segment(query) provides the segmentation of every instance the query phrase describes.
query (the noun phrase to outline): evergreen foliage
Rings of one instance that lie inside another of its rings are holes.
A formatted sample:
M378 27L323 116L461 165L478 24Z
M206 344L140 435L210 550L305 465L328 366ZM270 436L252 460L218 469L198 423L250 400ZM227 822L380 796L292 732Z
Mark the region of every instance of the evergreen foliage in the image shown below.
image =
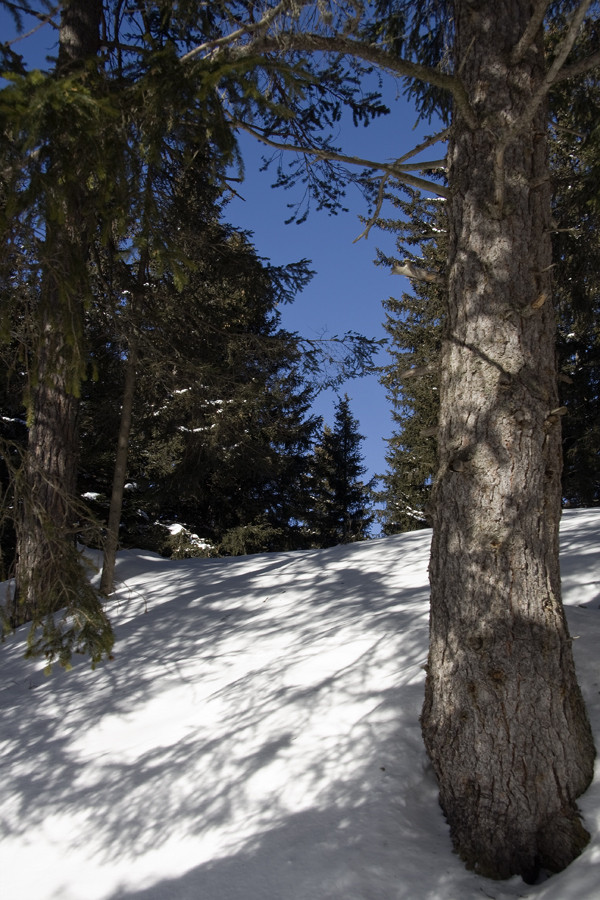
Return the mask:
M337 402L333 428L325 425L314 450L310 474L312 501L312 508L307 520L312 545L320 548L367 539L369 528L374 518L371 512L372 504L372 482L365 483L362 478L366 471L360 449L363 437L358 431L358 421L351 415L349 398L346 394Z
M555 229L553 236L553 292L557 314L560 397L566 413L562 420L563 442L562 496L566 506L593 506L600 502L600 281L600 133L597 122L598 78L593 72L555 88L550 96L553 116L550 141ZM439 368L436 362L440 353L444 299L444 284L414 280L400 299L391 298L384 302L392 362L382 370L382 383L386 386L398 428L389 441L388 468L379 497L384 504L383 517L385 533L427 526L427 504L437 464L436 455ZM427 200L410 189L391 183L387 198L403 214L401 219L379 221L380 228L397 233L398 257L392 258L379 253L378 263L393 267L401 258L434 273L443 274L446 253L445 204L439 200ZM591 25L587 43L592 46L597 36Z
M176 243L190 261L184 284L178 285L171 269L149 270L150 281L137 301L135 332L138 386L127 476L137 488L127 491L121 542L164 550L165 540L160 524L183 523L210 543L228 553L235 542L225 540L229 530L256 528L251 544L256 549L259 534L263 539L262 550L293 546L295 525L301 503L300 490L315 421L307 414L314 391L303 376L303 360L297 337L279 328L280 305L291 301L312 275L305 261L277 268L259 259L245 234L221 222L221 203L193 170L183 177L161 226L162 235ZM81 491L109 494L110 456L105 456L107 422L112 417L111 433L116 434L117 424L109 403L127 365L118 336L97 338L99 381L89 383L86 390ZM122 315L131 313L129 298Z
M384 504L382 515L384 532L390 534L427 526L427 508L436 467L437 423L439 412L439 365L442 325L445 303L445 285L415 280L411 292L404 292L400 299L392 297L383 303L387 313L385 326L390 336L389 351L393 361L382 369L381 381L387 389L397 429L389 440L389 450L386 458L389 468L383 478L383 488L378 497ZM444 271L446 249L444 203L424 198L411 189L398 186L389 198L403 218L383 221L381 227L397 234L397 245L400 258L424 270L440 274ZM379 253L378 264L392 266L398 261Z
M557 227L553 235L553 286L558 322L559 393L567 414L562 417L563 443L563 501L570 506L590 507L600 503L600 131L597 112L600 101L600 80L596 71L561 86L552 93L551 158L553 185L553 215ZM600 25L596 22L589 24L581 52L598 46Z
M76 427L82 390L85 402L103 392L86 383L102 360L118 373L125 358L131 361L167 323L169 305L159 314L157 300L168 279L175 292L182 292L195 263L167 223L182 175L194 169L212 199L227 189L228 169L241 168L234 129L259 126L263 135L286 132L322 149L346 102L359 122L385 111L377 96L359 91L360 64L312 64L298 57L285 60L269 54L235 57L197 50L220 46L245 16L252 34L253 9L236 3L154 2L134 4L80 0L69 0L59 7L2 2L22 28L28 13L59 27L59 53L48 71L29 70L24 59L7 43L2 49L3 73L10 83L2 91L2 128L0 134L2 211L0 221L3 254L1 323L4 343L18 349L26 383L22 398L30 425L21 478L9 476L8 492L23 515L18 531L17 565L19 586L12 618L36 622L88 588L84 568L68 568L78 582L63 596L61 567L79 511L74 489L77 464ZM311 197L320 192L320 205L338 209L342 174L323 157L310 169ZM32 501L41 483L52 491L53 540L40 555L47 524ZM267 390L283 404L298 387L298 375L282 374L279 380L273 371ZM228 368L243 367L231 380L252 384L251 353L234 350ZM280 500L251 515L275 520L273 535L289 517ZM162 391L187 390L187 374L174 352L171 363L185 387L174 387L174 379L163 375ZM283 466L265 466L258 483L292 476ZM50 394L53 408L51 428L41 431ZM114 479L111 507L118 517L120 487ZM42 586L52 572L58 589L45 595ZM62 458L57 473L46 469L55 452ZM51 453L42 444L58 433L62 436ZM279 174L284 185L301 177L297 165L295 174ZM282 356L298 354L297 342L291 341ZM271 442L283 447L289 439L272 435ZM18 285L23 286L23 305L15 302ZM291 509L296 503L290 487L286 504ZM289 269L287 281L305 277ZM216 402L210 391L198 403ZM246 430L241 408L238 423Z

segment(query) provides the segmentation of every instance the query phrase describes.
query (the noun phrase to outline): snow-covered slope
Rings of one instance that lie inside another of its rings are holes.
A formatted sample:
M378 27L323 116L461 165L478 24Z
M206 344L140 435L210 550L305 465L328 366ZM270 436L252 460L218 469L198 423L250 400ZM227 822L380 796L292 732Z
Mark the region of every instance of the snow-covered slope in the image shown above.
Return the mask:
M43 664L22 660L22 634L0 647L1 709L0 897L4 900L430 900L531 897L547 900L585 900L600 897L600 781L580 801L593 842L567 871L537 886L526 886L518 879L496 884L468 873L453 853L418 730L427 646L427 567L430 533L420 532L321 551L254 556L227 560L167 561L147 552L121 552L117 566L118 592L110 608L118 639L114 660L92 673L83 662L70 673L43 674ZM600 511L567 511L562 526L563 583L578 669L597 736L600 729L598 642L600 634Z

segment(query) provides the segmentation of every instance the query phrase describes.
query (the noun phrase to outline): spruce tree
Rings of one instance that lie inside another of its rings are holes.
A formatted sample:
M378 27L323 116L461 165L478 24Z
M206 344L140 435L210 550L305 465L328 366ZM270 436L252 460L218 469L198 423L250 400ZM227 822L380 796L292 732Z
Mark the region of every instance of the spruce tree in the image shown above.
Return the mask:
M203 179L204 167L184 169L159 226L162 238L175 241L188 262L183 276L167 264L148 271L149 282L138 301L136 321L127 321L133 311L128 298L120 310L121 329L134 329L138 371L126 476L137 488L126 493L119 539L126 544L166 549L164 525L182 523L225 552L231 552L235 537L241 547L253 528L252 549L286 548L297 543L300 491L315 423L308 412L313 390L303 375L303 356L297 337L281 330L279 306L291 300L312 275L305 261L275 268L257 257L247 235L225 223L218 191ZM108 421L114 435L117 425L106 398L106 386L110 379L118 392L130 360L122 351L124 335L110 331L120 323L104 317L95 320L99 379L86 387L85 422L88 452L84 445L82 492L109 492L104 438Z
M424 741L438 779L441 801L458 854L479 873L499 879L517 874L534 881L541 867L556 872L572 862L588 841L575 800L588 787L593 773L594 746L590 726L576 677L569 634L561 603L558 544L561 497L561 443L551 286L551 197L546 136L548 95L553 85L600 65L598 51L573 52L585 20L596 22L598 7L592 0L561 4L522 0L493 4L384 0L380 3L340 8L320 5L323 17L281 19L271 35L267 23L257 39L237 48L237 59L258 51L321 53L360 59L409 79L408 89L425 117L437 110L448 127L448 187L433 190L448 199L447 297L440 362L440 414L438 428L438 466L430 505L433 530L430 568L431 596L430 645L422 723ZM545 31L557 22L558 39L546 56ZM409 170L398 177L416 187Z
M366 471L360 449L364 437L358 432L359 422L351 415L349 398L347 394L336 403L333 429L325 425L314 450L311 471L312 510L307 520L313 546L326 547L368 539L369 527L373 520L371 491L373 482L365 483L362 478Z
M110 632L74 548L75 526L82 516L75 492L78 407L82 382L90 368L84 323L90 307L98 303L110 316L122 312L119 291L137 286L134 307L145 307L144 289L160 270L169 269L180 285L185 278L186 260L176 243L161 240L161 203L181 169L182 157L190 164L200 152L208 180L225 190L227 166L240 167L234 130L252 123L272 133L284 122L299 136L317 148L324 147L323 129L335 125L343 102L348 102L358 120L367 121L383 109L376 96L358 92L358 63L350 80L333 65L322 82L303 65L259 53L250 59L225 59L219 52L238 31L239 17L247 19L249 36L256 33L253 7L225 1L212 4L151 2L131 4L69 0L56 8L48 6L44 21L59 19L59 59L51 72L28 71L24 60L6 44L1 59L11 70L11 85L3 91L3 147L2 190L6 195L7 220L1 224L10 241L15 221L30 229L36 249L36 270L39 281L35 326L27 336L26 354L30 369L28 452L19 486L21 493L17 563L18 591L9 616L15 622L31 618L34 628L64 603L74 611L78 597L98 610L99 648L110 645ZM130 273L99 293L92 288L93 276L102 273L102 256L112 246ZM123 419L110 529L110 556L114 552L127 425ZM323 206L340 206L335 168L324 162ZM21 13L39 16L33 5L2 2L19 20ZM124 338L130 362L137 352L133 331ZM60 635L54 630L46 643L49 657ZM64 592L67 569L76 581ZM64 660L70 651L61 645L56 652ZM129 385L136 379L131 365ZM308 101L310 114L301 112Z
M390 338L388 348L392 361L382 369L381 381L391 402L396 430L388 442L389 449L386 459L389 468L382 478L383 486L377 498L384 503L382 515L384 533L390 534L427 526L429 501L437 463L437 423L439 415L439 364L446 288L440 278L439 282L413 279L411 292L405 291L399 299L391 297L383 304L387 313L385 326ZM380 222L382 228L397 234L398 259L379 254L378 263L396 269L443 273L446 235L444 205L438 201L425 199L412 189L395 185L389 198L402 217Z

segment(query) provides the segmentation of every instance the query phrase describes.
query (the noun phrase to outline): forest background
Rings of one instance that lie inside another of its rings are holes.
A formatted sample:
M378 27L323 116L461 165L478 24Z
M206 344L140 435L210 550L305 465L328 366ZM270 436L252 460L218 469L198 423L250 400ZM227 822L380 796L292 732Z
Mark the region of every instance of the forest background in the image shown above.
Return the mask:
M388 385L424 384L427 394L407 390L424 428L396 448L405 471L424 459L423 437L438 437L438 463L432 502L426 502L436 463L425 463L415 501L398 478L400 509L434 526L431 559L431 640L421 727L457 850L466 863L491 877L535 880L541 867L555 872L568 865L588 841L574 803L592 778L594 749L560 601L558 530L561 506L561 418L572 409L582 427L564 456L576 477L575 504L598 502L587 461L597 466L596 426L584 427L598 399L590 378L597 355L593 324L598 230L588 229L596 211L597 123L590 115L597 81L579 77L599 66L597 5L585 0L575 8L515 1L510 8L456 2L450 19L439 4L268 6L257 24L254 5L241 4L251 19L237 32L188 42L189 52L179 59L180 24L171 5L116 5L115 30L101 32L103 4L62 4L57 68L50 77L24 72L10 45L3 46L16 86L3 92L3 180L7 198L4 234L5 343L17 353L3 371L6 398L21 394L28 418L28 452L21 466L18 434L4 452L18 545L16 583L8 622L43 624L42 643L31 647L68 665L73 649L97 660L112 647L112 630L84 573L74 539L89 538L81 497L96 502L94 476L108 483L106 438L120 424L100 594L110 594L127 464L145 480L146 500L154 494L154 515L208 522L226 553L318 546L364 537L365 515L360 491L350 508L348 465L360 476L356 426L346 400L337 405L335 430L325 431L309 468L305 465L317 423L304 417L327 370L329 347L344 357L329 364L337 387L370 360L364 339L313 341L280 330L279 307L308 282L308 260L276 268L257 257L246 236L214 216L236 149L230 127L292 139L301 148L297 168L277 170L283 184L309 184L320 207L340 210L341 157L322 138L323 124L335 132L343 102L366 124L383 112L377 96L363 91L364 59L410 77L424 117L435 107L450 126L448 157L416 166L434 180L447 165L448 185L429 180L426 187L451 203L432 207L404 187L398 205L406 220L387 227L414 248L412 277L420 286L398 311L398 370L388 369ZM557 388L550 274L555 267L560 334L561 395ZM387 173L379 193L393 180L419 187L412 164L368 166ZM206 24L225 6L178 4ZM113 54L115 82L107 84L102 69L104 53ZM403 334L405 312L419 325L415 336ZM547 111L551 113L551 168L546 147ZM289 13L274 37L267 33L275 17ZM316 55L306 67L292 54L305 50ZM22 430L17 408L3 420ZM66 632L57 627L54 612L62 607ZM290 63L271 58L291 48ZM326 533L336 517L344 533ZM122 35L123 15L135 32ZM323 165L306 167L306 152ZM330 515L342 496L342 515ZM456 70L447 75L449 49ZM250 41L228 51L239 36Z

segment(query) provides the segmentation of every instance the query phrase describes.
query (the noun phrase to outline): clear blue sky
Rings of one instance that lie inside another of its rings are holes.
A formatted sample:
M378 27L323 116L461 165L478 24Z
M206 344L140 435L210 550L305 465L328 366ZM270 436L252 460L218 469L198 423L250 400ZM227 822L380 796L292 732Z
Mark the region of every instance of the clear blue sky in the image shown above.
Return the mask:
M241 140L246 170L246 180L239 188L240 197L232 200L226 210L226 219L232 224L252 232L258 253L278 265L307 258L316 273L311 283L283 313L283 326L309 338L338 335L351 330L375 339L384 337L382 301L391 295L397 296L408 287L407 280L373 264L378 246L391 253L394 247L394 237L372 230L368 239L352 243L364 228L358 217L366 212L366 203L357 188L350 186L345 201L350 211L333 216L313 210L304 224L284 224L290 213L287 205L300 199L302 187L288 191L270 188L275 178L274 170L264 173L259 171L265 149L246 135ZM385 100L392 110L390 115L379 119L367 128L354 127L349 117L342 125L335 141L346 152L375 160L393 160L411 149L434 128L421 125L415 131L416 113L401 95L401 84L390 78L386 83ZM368 477L385 472L386 440L392 433L391 407L375 374L344 383L338 392L349 394L352 414L359 420L360 430L364 437L363 450ZM39 58L34 63L44 67L45 48L54 44L55 37L46 26L19 45L18 50ZM337 393L328 390L317 399L314 410L332 425ZM0 39L5 40L14 33L12 20L5 11L0 11ZM380 365L389 359L384 351L376 359Z

